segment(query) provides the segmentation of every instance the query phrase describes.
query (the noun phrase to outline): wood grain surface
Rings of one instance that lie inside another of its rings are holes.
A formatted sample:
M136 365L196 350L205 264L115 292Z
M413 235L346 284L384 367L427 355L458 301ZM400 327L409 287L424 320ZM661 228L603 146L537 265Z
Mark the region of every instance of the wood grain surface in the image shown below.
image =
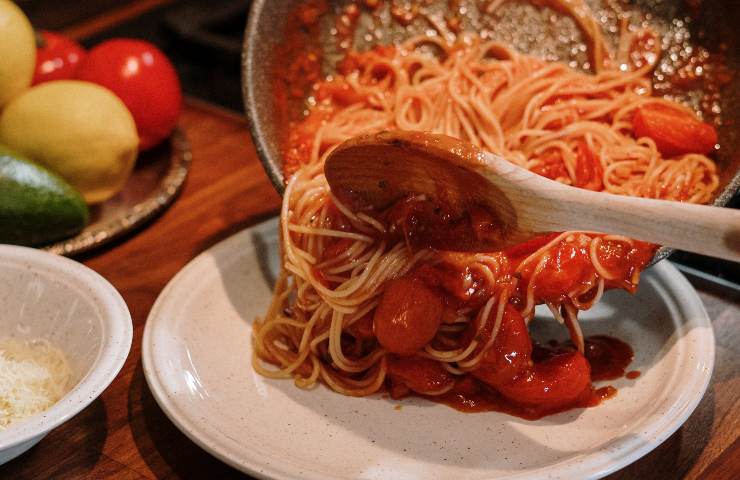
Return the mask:
M243 117L189 98L180 121L192 145L193 165L184 189L172 207L140 231L78 259L101 274L118 289L129 306L135 327L131 353L122 371L104 394L78 415L48 435L37 446L16 459L0 467L0 479L214 479L246 477L206 453L184 436L158 407L144 379L141 361L141 342L146 316L165 284L194 256L234 233L277 214L280 201L258 161ZM694 282L709 312L718 343L715 369L709 389L694 413L676 433L644 458L607 478L611 480L697 478L740 479L740 293ZM73 2L101 14L81 21L74 17L75 25L67 25L54 9L58 2L22 0L21 6L38 8L37 16L50 18L45 27L62 28L77 39L93 35L123 21L170 2L166 0L138 0L126 2L115 0Z
M194 256L223 239L278 212L280 199L271 186L258 161L244 120L232 113L191 100L187 104L181 123L192 144L193 166L182 194L170 209L138 233L81 259L84 263L104 276L120 291L130 308L134 324L134 341L129 358L118 377L103 395L79 415L53 432L27 453L0 468L0 479L53 479L77 478L154 479L239 478L240 474L200 449L180 432L167 418L155 402L143 376L141 360L141 340L146 317L157 296L168 281ZM649 455L608 478L614 479L737 478L740 474L740 296L726 292L714 293L706 286L698 285L703 300L709 306L717 340L716 366L709 390L685 425Z

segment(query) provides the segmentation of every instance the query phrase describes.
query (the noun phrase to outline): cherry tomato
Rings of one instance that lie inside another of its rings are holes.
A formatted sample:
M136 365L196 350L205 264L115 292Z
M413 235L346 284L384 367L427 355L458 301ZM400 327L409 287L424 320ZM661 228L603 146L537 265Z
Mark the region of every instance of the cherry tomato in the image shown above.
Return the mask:
M591 150L585 141L579 140L576 145L575 151L576 153L576 177L575 186L586 189L597 191L603 190L603 169L599 159Z
M557 248L552 250L550 259L546 263L546 268L535 278L534 293L536 301L557 301L562 298L565 292L571 291L574 287L588 278L593 269L587 249L564 241Z
M494 388L507 397L519 404L530 405L551 409L571 404L590 387L590 365L584 356L578 352L569 352L556 354L544 360L533 363L532 358L533 349L525 321L519 312L512 305L507 305L501 325L493 345L484 355L480 364L471 374ZM487 341L492 332L485 328L478 339L483 343ZM464 340L478 329L474 323L464 335Z
M637 108L633 118L633 125L636 138L645 137L653 138L657 148L665 156L677 156L689 153L708 154L713 151L714 147L718 140L717 133L713 126L702 121L691 113L675 108L660 104L648 104Z
M567 178L569 175L564 163L561 152L556 149L547 149L539 156L542 163L532 168L533 173L555 180L559 178Z
M418 280L406 277L392 280L387 283L379 304L374 315L374 328L378 341L387 351L401 355L412 355L433 339L440 324L443 310L443 303L437 294Z
M169 136L175 127L182 108L182 97L180 83L175 69L164 53L151 43L139 40L119 38L106 41L93 48L80 66L77 75L78 79L93 82L108 88L119 96L131 112L135 120L140 140L140 150L146 150L156 145Z
M58 33L44 30L39 30L36 34L37 51L36 62L32 85L36 85L43 82L57 80L74 79L80 64L87 55L86 50L78 43Z
M506 305L501 325L494 342L493 346L486 351L477 369L472 372L477 378L494 387L512 381L527 371L530 367L532 351L532 342L525 322L519 311L510 305ZM467 345L477 331L479 320L475 320L465 332L463 345ZM479 343L485 345L490 338L493 321L488 321L479 338ZM496 308L494 308L490 315L496 316Z
M501 393L516 402L521 404L537 406L543 408L559 408L575 402L591 384L589 363L583 355L577 351L559 354L535 364L528 376L518 377L512 382L497 385L496 389Z

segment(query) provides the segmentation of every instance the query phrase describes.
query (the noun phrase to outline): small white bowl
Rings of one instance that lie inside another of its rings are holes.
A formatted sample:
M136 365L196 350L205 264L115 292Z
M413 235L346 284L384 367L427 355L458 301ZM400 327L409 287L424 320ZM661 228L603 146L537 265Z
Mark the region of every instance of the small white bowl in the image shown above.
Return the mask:
M132 341L132 322L127 306L115 288L101 276L80 263L35 249L0 244L0 337L12 337L20 340L44 337L66 354L72 371L72 389L54 405L44 412L12 424L5 430L0 432L0 465L20 455L38 442L53 429L70 419L95 400L115 378L126 360Z

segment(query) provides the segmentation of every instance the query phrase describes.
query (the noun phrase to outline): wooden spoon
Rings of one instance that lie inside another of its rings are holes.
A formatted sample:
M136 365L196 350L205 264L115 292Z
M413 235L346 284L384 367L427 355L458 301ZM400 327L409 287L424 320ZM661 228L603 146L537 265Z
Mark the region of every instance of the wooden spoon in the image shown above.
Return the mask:
M595 192L568 186L535 174L491 153L484 152L465 142L443 135L412 132L394 131L361 136L341 144L328 156L325 166L325 174L334 195L355 211L368 210L381 211L412 195L421 195L463 217L473 205L493 212L500 227L499 235L459 235L454 245L447 243L439 248L465 251L496 251L546 232L556 232L573 230L617 234L657 244L740 262L740 211L716 207Z

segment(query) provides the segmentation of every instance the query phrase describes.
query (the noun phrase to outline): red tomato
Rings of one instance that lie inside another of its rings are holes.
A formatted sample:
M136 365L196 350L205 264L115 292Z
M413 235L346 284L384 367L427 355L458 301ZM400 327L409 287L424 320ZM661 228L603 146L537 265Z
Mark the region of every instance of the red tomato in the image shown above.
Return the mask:
M412 355L422 348L433 339L440 324L443 311L443 304L438 295L421 281L411 278L402 278L388 281L374 316L374 330L379 342L387 351L400 355Z
M493 346L486 351L477 369L472 372L477 378L490 385L496 387L501 384L508 383L525 373L530 366L532 351L532 342L525 322L519 311L510 305L506 305L501 325L494 342ZM493 321L489 321L478 339L482 346L490 339ZM465 333L465 337L472 337L477 330L478 324L476 320ZM495 306L490 315L495 316L497 308Z
M570 352L556 355L540 363L535 364L529 375L525 377L520 377L510 383L501 384L496 387L499 392L518 403L547 408L559 408L572 403L584 393L591 385L590 372L590 365L584 356L578 352Z
M657 149L665 156L676 156L689 153L708 154L713 150L718 139L716 130L710 125L701 121L694 115L679 109L660 104L648 104L637 109L633 118L633 127L636 138L649 137L655 141Z
M575 186L586 189L597 191L603 190L603 169L599 160L589 147L586 142L581 140L577 144L575 149L577 161L576 164L576 179Z
M96 83L109 89L119 96L131 112L135 120L140 140L140 150L146 150L156 145L169 136L175 127L182 108L182 97L180 83L175 69L164 53L151 43L139 40L121 38L109 40L94 47L80 66L77 75L78 79Z
M544 163L533 168L532 171L537 174L554 180L558 178L568 178L568 172L563 161L562 155L560 151L555 149L548 149L540 155L540 160Z
M73 79L80 64L87 54L86 50L77 42L57 33L40 29L37 33L37 48L36 65L33 78L32 85L36 85L43 82L57 80Z
M568 243L562 243L552 253L552 257L548 260L544 269L535 279L534 292L536 301L556 301L561 298L575 286L589 276L592 268L588 251L581 247Z

